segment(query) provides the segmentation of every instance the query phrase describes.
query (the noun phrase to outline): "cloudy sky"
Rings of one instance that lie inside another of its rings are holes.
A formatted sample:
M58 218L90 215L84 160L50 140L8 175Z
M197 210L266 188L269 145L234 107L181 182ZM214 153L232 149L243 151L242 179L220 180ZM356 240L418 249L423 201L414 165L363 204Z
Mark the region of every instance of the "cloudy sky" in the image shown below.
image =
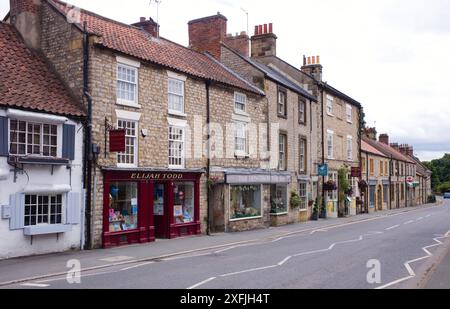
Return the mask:
M297 67L301 65L303 55L320 55L324 70L324 80L364 104L368 124L377 127L379 133L389 133L392 142L409 143L415 145L415 152L423 161L440 157L445 153L450 153L450 0L316 0L305 1L279 0L275 1L263 0L162 0L159 17L162 36L187 46L187 22L192 19L212 15L219 11L228 18L228 32L233 33L247 30L247 18L243 8L249 13L250 33L256 24L274 22L274 32L278 35L277 51L279 56ZM108 17L127 23L137 22L140 16L151 16L156 19L156 4L147 0L69 0L70 3ZM0 15L5 16L9 9L9 0L0 0Z

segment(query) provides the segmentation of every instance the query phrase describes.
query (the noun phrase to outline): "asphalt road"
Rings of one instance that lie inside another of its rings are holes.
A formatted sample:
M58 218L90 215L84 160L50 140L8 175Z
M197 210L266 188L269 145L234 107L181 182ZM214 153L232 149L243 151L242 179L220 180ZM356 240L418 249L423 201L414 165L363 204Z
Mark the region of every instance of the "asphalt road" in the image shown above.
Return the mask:
M83 273L79 284L69 284L65 277L54 278L23 283L5 288L26 288L49 289L57 288L80 289L108 288L197 289L285 289L315 288L326 289L407 288L414 287L426 274L435 261L439 259L439 249L450 247L450 203L447 199L444 206L421 209L384 218L296 235L278 239L234 247L229 247L216 251L205 252L144 263L121 266ZM367 281L369 271L372 278L379 282Z

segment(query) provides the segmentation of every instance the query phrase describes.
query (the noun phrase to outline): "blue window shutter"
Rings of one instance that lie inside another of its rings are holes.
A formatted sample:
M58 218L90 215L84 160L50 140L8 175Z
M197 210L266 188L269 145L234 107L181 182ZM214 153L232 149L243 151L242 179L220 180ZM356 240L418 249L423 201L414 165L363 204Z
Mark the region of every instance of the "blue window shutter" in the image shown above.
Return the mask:
M25 200L25 195L20 193L16 194L10 195L11 219L10 217L10 230L15 230L22 229L24 228L25 214L24 208L26 207L24 206Z
M75 129L76 131L75 125L68 125L64 124L63 127L63 143L62 154L63 158L69 159L70 160L74 160L75 158Z
M66 218L66 224L75 225L80 224L81 214L81 194L79 193L69 192L67 196Z
M8 118L3 116L0 116L0 157L8 156L9 154L8 135Z

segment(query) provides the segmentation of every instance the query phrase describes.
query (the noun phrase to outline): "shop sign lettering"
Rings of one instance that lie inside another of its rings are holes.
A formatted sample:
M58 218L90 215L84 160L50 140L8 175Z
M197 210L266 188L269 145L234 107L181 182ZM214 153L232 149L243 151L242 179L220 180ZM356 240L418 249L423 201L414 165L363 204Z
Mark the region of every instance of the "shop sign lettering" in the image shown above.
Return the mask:
M182 180L183 178L183 174L172 173L166 174L168 173L135 173L131 174L131 179L134 180Z

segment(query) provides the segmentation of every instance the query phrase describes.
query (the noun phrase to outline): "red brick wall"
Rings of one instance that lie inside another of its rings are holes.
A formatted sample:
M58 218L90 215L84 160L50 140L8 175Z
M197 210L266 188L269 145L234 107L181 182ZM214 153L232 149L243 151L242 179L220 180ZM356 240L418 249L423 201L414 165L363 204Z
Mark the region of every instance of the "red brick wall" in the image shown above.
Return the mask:
M229 47L243 55L248 56L249 56L249 38L247 34L240 34L242 35L234 36L228 36L224 39L224 43Z
M189 29L189 43L190 47L199 52L208 52L213 55L216 59L220 59L220 53L221 49L220 45L224 40L226 36L227 30L227 19L223 15L217 14L218 15L203 18L191 21L188 23Z
M141 19L141 21L132 25L143 29L154 37L158 37L159 27L157 23L151 19L147 20L144 20Z

